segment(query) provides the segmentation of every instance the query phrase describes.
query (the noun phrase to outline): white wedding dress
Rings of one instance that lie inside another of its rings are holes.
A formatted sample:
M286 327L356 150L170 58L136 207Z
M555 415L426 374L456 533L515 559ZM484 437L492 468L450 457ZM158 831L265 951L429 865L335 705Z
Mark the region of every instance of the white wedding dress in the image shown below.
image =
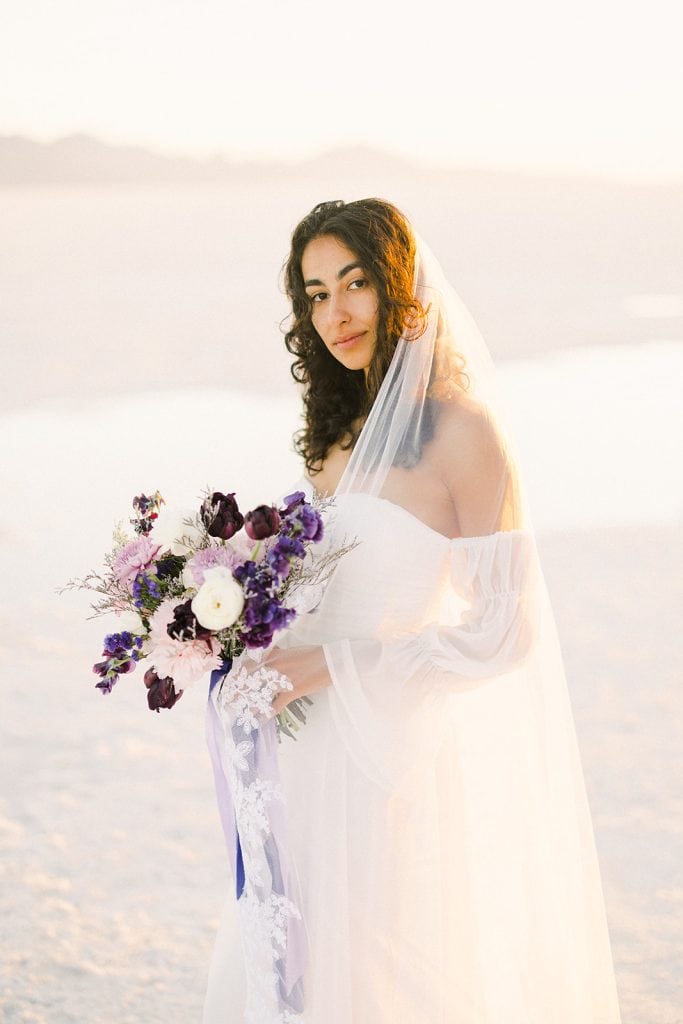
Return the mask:
M301 911L308 936L308 960L303 980L304 1011L299 1015L245 1016L247 982L234 891L231 885L210 971L203 1024L273 1024L293 1020L314 1024L618 1024L620 1018L597 858L560 652L532 535L521 529L450 540L395 503L366 493L339 493L327 534L332 544L355 538L360 543L339 563L331 590L317 611L299 618L280 642L287 645L323 644L333 685L316 695L295 743L284 737L278 751L290 856L300 884Z

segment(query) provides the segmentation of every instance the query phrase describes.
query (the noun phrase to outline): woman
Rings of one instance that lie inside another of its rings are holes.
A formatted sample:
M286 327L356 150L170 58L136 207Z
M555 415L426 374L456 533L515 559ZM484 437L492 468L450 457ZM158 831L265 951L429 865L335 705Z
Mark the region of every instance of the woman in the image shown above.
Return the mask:
M282 741L276 775L259 785L281 784L283 801L251 846L259 816L240 818L245 800L238 798L237 824L248 848L245 863L235 860L240 900L229 900L212 965L204 1021L323 1024L615 1024L620 1020L597 859L559 647L513 457L503 429L490 359L477 329L431 256L401 213L387 201L323 202L296 227L284 277L294 316L285 343L295 357L293 374L304 387L305 424L297 443L306 468L303 489L335 497L326 532L332 548L352 539L357 545L342 558L316 609L300 618L260 665L247 657L240 669L248 673L281 672L283 689L273 700L274 712L303 694L314 701L296 743ZM229 707L214 703L226 726L221 741L235 754ZM238 909L247 967L238 956Z

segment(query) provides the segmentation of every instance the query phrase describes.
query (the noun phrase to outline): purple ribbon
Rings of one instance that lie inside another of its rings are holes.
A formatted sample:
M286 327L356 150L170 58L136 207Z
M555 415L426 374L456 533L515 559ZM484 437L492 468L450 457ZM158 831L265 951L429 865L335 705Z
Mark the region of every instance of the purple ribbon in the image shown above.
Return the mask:
M232 661L224 661L220 668L212 671L210 681L207 714L207 723L206 736L212 764L219 814L228 849L229 861L236 888L236 899L240 898L244 889L245 877L243 858L235 814L234 802L223 766L221 754L222 728L215 705L211 697L214 688L229 672L232 666Z
M228 850L230 866L235 884L236 898L240 899L244 892L246 877L234 802L224 761L225 735L212 695L215 687L230 671L233 662L227 661L211 673L208 701L206 734L213 770L219 813ZM290 916L287 921L286 956L276 962L278 978L278 997L281 1008L299 1013L303 1012L303 976L307 958L307 944L304 921ZM271 830L264 841L264 850L271 876L273 891L285 895L301 912L302 908L297 883L289 868L284 837L286 830L283 809L276 806L269 815ZM279 778L277 759L277 737L274 719L269 719L246 735L240 729L239 738L252 740L253 750L249 756L250 768L256 777L277 782Z

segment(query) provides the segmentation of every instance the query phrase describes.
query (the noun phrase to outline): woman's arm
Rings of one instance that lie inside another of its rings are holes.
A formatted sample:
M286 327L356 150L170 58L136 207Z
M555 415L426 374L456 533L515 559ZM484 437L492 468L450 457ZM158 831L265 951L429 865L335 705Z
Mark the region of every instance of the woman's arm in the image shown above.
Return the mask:
M323 649L320 645L286 649L274 647L265 655L261 663L287 677L293 683L293 690L282 690L273 701L274 714L278 713L293 700L317 692L331 685L331 681Z

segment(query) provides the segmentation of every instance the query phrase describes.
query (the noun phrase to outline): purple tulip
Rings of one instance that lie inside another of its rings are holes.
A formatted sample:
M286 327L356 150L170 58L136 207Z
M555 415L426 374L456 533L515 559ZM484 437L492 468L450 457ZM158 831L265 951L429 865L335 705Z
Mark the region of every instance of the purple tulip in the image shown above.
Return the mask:
M261 505L246 514L245 519L245 530L248 536L254 540L261 540L269 537L273 535L278 531L280 524L280 517L277 509L273 506Z
M201 508L201 514L209 535L224 540L229 540L244 524L244 518L240 512L233 493L225 495L220 492L214 492L211 497L203 502Z
M161 708L172 708L182 694L183 690L175 691L174 683L171 677L159 678L154 669L150 669L145 673L144 681L148 691L147 697L149 709L158 713Z

